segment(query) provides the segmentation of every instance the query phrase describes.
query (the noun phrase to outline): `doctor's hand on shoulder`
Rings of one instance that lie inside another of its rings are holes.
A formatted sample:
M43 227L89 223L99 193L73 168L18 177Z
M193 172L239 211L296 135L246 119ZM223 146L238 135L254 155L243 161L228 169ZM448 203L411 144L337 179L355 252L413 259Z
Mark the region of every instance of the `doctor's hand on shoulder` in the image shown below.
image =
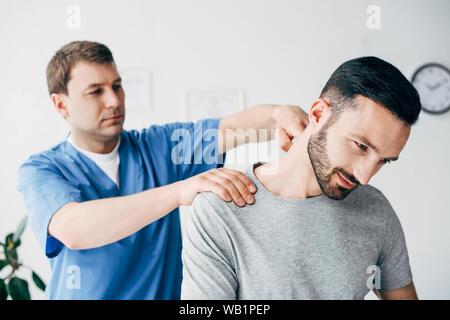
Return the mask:
M179 182L178 195L178 204L181 206L187 206L191 205L196 195L201 192L212 192L216 194L224 200L228 202L232 200L239 206L243 206L246 204L251 204L254 202L253 193L256 192L256 188L252 181L244 174L240 171L224 168L215 168Z
M212 192L216 194L225 201L233 201L239 206L244 206L247 204L253 204L254 200L253 193L257 191L254 184L246 175L239 171L225 168L216 168L194 176L178 183L179 186L177 196L179 206L190 206L197 194L201 192ZM248 125L242 129L257 128L267 128L278 129L278 134L277 138L281 149L288 151L292 144L293 139L299 138L309 121L307 113L297 106L291 105L261 105L233 116L234 117L238 116L240 120ZM265 118L270 120L258 123L254 122L255 116L263 114L262 113L270 114ZM248 124L253 122L254 126ZM227 119L225 119L224 123L227 123ZM236 146L235 142L231 143ZM265 112L269 109L269 113ZM233 129L237 129L235 125Z

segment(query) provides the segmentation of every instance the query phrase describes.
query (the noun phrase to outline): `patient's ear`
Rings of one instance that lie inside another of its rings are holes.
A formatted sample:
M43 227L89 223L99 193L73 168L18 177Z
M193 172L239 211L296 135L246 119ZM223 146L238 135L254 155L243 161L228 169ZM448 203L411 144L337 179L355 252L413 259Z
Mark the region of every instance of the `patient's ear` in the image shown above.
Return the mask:
M312 130L314 131L318 131L328 119L331 114L329 105L326 100L322 99L324 98L320 98L316 100L315 100L310 109L309 116L309 126L310 124Z
M56 110L64 119L66 119L70 116L69 111L67 107L67 100L64 94L60 93L55 93L51 94L51 99Z

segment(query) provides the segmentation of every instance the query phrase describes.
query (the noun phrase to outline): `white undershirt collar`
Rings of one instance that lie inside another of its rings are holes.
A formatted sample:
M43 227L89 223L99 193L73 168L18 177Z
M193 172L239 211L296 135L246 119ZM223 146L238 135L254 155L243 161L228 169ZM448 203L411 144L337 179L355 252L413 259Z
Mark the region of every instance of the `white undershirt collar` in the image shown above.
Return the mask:
M114 148L110 153L104 154L96 153L81 149L74 144L73 140L71 135L66 139L74 148L92 160L118 185L119 181L119 171L118 171L120 159L118 152L118 149L121 141L120 136L117 144Z

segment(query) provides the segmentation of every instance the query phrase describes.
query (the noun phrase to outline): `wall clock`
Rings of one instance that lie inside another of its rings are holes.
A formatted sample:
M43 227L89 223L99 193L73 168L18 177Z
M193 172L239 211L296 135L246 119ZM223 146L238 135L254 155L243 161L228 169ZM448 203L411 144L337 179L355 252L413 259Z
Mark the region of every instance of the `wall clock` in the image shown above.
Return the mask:
M421 99L422 109L427 112L433 114L441 114L449 110L450 110L450 70L443 66L437 63L427 63L416 70L412 78L412 83L419 93Z

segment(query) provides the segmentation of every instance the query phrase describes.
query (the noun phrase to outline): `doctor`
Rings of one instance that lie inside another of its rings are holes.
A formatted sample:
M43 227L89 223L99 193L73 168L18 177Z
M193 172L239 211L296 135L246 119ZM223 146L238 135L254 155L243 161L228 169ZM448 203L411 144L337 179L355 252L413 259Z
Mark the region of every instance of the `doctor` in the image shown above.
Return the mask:
M280 129L280 144L284 150L289 149L291 139L299 136L308 122L307 114L295 106L261 105L222 119L209 119L191 123L174 123L160 126L154 125L140 131L123 131L125 115L124 93L112 54L106 46L95 42L77 41L66 45L56 52L47 67L47 79L50 96L56 111L66 120L71 133L67 139L47 150L30 156L20 168L18 174L18 190L22 193L28 213L30 225L51 264L52 276L45 294L48 299L179 299L182 279L181 236L178 207L190 205L198 192L209 191L218 194L224 201L233 201L240 206L253 203L254 184L240 172L223 168L221 158L226 151L240 143L239 134L228 134L231 129Z

